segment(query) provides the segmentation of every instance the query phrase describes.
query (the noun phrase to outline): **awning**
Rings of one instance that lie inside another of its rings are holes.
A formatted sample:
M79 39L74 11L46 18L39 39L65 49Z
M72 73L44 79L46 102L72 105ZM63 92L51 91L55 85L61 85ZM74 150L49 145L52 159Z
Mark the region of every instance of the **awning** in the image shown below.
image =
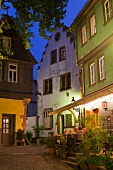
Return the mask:
M102 97L110 94L113 93L113 84L110 85L101 89L90 94L86 96L81 99L78 100L74 102L64 106L49 113L49 115L52 115L57 114L70 109L74 107L75 107L86 104L95 100Z

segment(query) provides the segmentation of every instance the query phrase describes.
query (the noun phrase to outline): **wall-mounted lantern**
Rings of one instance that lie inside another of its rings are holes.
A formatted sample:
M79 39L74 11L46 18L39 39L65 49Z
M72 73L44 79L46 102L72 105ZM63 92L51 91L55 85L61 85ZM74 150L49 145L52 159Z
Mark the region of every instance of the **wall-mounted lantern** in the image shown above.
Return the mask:
M107 111L109 107L109 102L103 101L102 104L102 108L106 110L104 111Z

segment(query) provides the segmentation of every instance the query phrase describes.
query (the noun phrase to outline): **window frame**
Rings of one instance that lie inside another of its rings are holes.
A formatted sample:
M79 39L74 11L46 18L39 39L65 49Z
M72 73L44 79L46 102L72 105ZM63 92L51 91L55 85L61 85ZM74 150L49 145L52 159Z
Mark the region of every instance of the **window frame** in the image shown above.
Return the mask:
M97 30L96 29L96 18L95 14L93 14L90 19L90 35L91 37L95 35Z
M89 65L90 75L90 85L94 85L96 82L96 78L95 67L95 63L93 62Z
M70 89L71 87L71 72L70 72L60 75L60 91ZM68 83L69 83L69 84L68 85Z
M51 59L50 62L51 60L51 65L57 63L57 49L55 49L51 51ZM53 54L54 52L55 56L53 56Z
M111 0L104 0L103 4L104 10L105 23L106 22L107 22L111 19L113 15L112 2ZM106 6L107 2L108 4L108 8ZM106 10L108 9L108 11Z
M54 110L51 108L46 108L46 110L45 108L43 112L44 120L44 124L45 130L52 129L53 127L53 115L52 115L49 116L49 113ZM50 123L48 127L47 128L47 123L45 122L48 122L49 120L49 124Z
M99 81L101 81L105 79L106 77L105 73L106 75L105 67L105 59L104 55L102 56L98 59L99 71ZM102 64L101 62L102 60Z
M17 83L17 80L18 80L18 64L10 63L8 64L8 82ZM16 70L15 69L10 68L10 66L16 66ZM12 80L10 80L10 72L12 74ZM14 80L15 79L14 76L16 76L16 80ZM15 74L17 74L15 75ZM12 72L12 73L11 72Z
M82 44L83 46L86 42L87 44L87 33L86 24L84 24L81 30L82 40Z
M52 78L47 78L49 79L44 79L43 82L43 94L46 94L44 95L48 94L52 94L53 90L53 82ZM47 85L47 89L46 91L46 87ZM51 82L50 83L50 81L51 81ZM47 83L47 84L46 85L46 83Z
M5 46L9 49L11 49L11 38L9 37L4 36L3 38L3 42ZM9 42L8 43L8 41L9 41Z
M66 59L66 48L67 47L63 46L59 48L59 61L62 61Z

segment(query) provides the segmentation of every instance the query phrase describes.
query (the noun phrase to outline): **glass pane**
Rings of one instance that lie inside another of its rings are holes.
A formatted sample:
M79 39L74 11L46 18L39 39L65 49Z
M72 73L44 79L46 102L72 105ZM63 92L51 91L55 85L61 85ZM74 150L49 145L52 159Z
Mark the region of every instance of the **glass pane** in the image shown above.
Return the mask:
M5 123L5 119L3 119L3 123Z
M12 69L16 70L16 66L12 65L10 65L10 69Z
M3 128L5 128L5 124L3 124Z
M9 119L6 119L6 123L9 123Z
M3 133L5 133L5 129L3 129Z
M9 128L9 124L6 124L6 128Z
M6 129L6 133L9 133L9 129Z

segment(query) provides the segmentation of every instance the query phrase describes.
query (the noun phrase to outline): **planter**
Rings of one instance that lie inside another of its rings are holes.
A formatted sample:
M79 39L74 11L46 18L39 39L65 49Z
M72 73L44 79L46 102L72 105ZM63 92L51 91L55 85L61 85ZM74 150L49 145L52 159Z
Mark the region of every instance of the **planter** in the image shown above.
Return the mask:
M17 144L19 146L24 146L25 142L23 141L18 141Z
M49 154L54 155L55 153L55 149L53 148L48 148L48 150Z
M83 170L89 170L87 165L85 164L81 165L80 164L80 169Z
M84 165L80 165L80 169L83 170L98 170L98 166L89 164L82 164Z
M67 156L67 153L65 151L64 153L61 153L60 157L62 158L60 159L66 160Z

